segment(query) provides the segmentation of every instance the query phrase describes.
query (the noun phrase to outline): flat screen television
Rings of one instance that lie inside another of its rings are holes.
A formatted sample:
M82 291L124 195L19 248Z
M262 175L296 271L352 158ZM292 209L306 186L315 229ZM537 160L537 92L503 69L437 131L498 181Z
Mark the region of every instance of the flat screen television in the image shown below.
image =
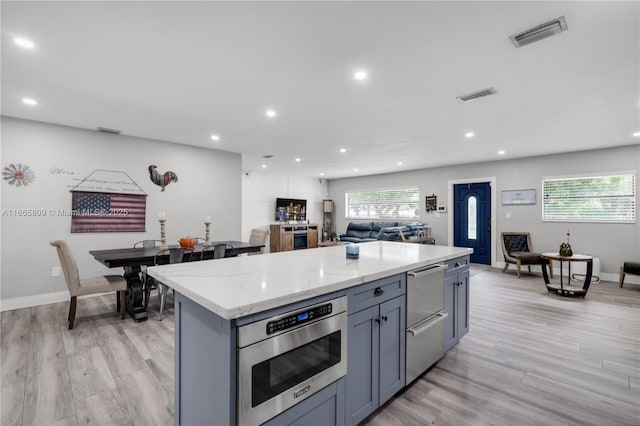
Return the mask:
M307 212L306 205L306 200L285 198L276 198L275 221L305 221Z

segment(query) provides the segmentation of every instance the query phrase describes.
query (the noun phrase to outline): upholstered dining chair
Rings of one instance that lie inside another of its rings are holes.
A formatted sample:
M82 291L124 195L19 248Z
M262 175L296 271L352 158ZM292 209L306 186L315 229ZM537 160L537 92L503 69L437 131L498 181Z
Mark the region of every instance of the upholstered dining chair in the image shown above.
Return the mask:
M168 292L168 286L159 282L147 275L146 280L144 284L145 288L145 310L148 305L151 290L155 287L158 291L159 301L160 302L159 319L161 322L163 318L163 312L166 301L166 296ZM154 265L158 265L158 257L161 256L169 255L169 264L182 263L185 255L185 249L181 248L169 248L164 250L159 250L154 257Z
M529 274L531 274L531 265L542 265L543 260L540 253L534 252L532 249L531 237L529 232L502 232L501 235L502 248L505 264L502 272L506 272L510 264L516 264L517 276L520 279L521 265L527 265ZM552 263L548 262L549 267L550 277L553 278L553 270Z
M249 241L250 244L261 244L266 246L266 242L270 232L269 230L255 228L251 230ZM262 247L259 252L250 253L250 255L259 254L264 254L264 247Z
M126 281L123 276L113 275L102 276L86 278L80 278L76 260L68 244L63 240L50 241L50 245L56 248L67 286L70 293L70 305L68 317L68 329L73 329L76 313L77 297L85 295L117 291L117 296L116 305L117 309L121 314L121 318L125 319L125 307Z

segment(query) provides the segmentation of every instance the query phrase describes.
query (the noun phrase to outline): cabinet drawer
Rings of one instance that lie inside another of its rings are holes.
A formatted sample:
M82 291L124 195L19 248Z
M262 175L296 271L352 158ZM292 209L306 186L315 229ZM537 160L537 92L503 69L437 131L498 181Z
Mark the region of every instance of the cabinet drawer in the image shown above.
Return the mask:
M446 263L448 267L445 271L445 277L453 276L463 271L468 270L469 266L470 256L464 256L457 258L448 260Z
M348 300L348 313L354 313L372 306L405 294L406 292L406 274L402 273L351 288L347 290Z

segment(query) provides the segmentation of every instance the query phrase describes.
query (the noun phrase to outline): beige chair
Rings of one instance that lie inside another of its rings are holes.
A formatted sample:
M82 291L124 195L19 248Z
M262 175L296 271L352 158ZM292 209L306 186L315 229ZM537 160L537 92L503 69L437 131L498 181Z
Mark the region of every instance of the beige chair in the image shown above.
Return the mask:
M71 298L68 319L68 328L72 329L74 324L76 311L77 296L116 291L118 296L116 304L117 308L121 313L121 318L125 319L125 297L127 284L125 278L117 275L113 275L85 278L80 279L76 261L67 243L62 240L50 241L50 245L56 247L57 252Z
M531 275L531 265L542 265L543 260L540 253L533 252L530 234L529 232L502 232L501 235L502 248L505 264L502 272L506 272L510 264L515 264L517 269L517 277L520 278L521 266L526 264ZM548 261L550 276L553 279L553 270L552 263Z
M266 246L267 238L269 237L270 231L268 230L254 228L251 232L249 240L249 244L261 244ZM250 255L259 254L264 254L264 246L259 253L250 253Z

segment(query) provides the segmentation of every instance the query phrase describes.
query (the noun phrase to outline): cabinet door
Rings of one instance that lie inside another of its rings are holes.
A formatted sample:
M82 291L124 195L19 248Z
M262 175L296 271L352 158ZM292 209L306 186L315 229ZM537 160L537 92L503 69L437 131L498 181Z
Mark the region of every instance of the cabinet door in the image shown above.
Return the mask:
M355 425L364 419L378 407L379 371L379 324L375 321L379 316L379 308L377 305L348 316L348 350L346 406L347 413L346 420L346 425Z
M457 273L449 276L445 275L444 288L445 286L445 294L444 301L445 311L449 316L445 319L444 332L444 351L446 352L458 342L458 338L456 314L457 309L456 302L456 298L458 277Z
M307 235L307 248L316 248L318 245L318 230L309 228Z
M293 233L285 232L284 231L281 235L281 243L280 250L283 251L289 251L293 250L294 245L293 244Z
M379 405L383 404L396 393L404 387L405 383L405 338L406 334L405 325L405 297L398 297L379 305L380 316L379 371Z
M457 338L458 342L469 330L469 279L470 273L468 270L458 274L458 284L457 288L456 313L457 331L458 333Z

